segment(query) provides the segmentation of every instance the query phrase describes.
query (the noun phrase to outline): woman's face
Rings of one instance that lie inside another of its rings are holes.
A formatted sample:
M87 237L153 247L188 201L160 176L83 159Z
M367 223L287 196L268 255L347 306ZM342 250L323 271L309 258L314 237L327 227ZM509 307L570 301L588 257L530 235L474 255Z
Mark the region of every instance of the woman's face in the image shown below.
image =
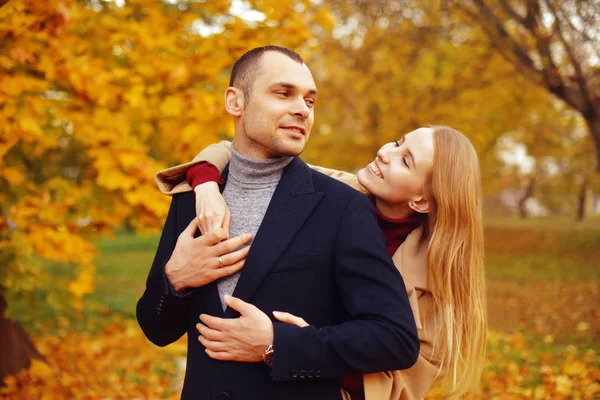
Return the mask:
M359 182L375 196L378 209L385 215L392 217L402 217L401 210L408 211L426 212L429 210L418 208L425 202L424 191L426 182L430 179L434 160L434 149L433 128L420 128L405 135L397 141L386 144L380 148L374 161L359 171L357 175Z

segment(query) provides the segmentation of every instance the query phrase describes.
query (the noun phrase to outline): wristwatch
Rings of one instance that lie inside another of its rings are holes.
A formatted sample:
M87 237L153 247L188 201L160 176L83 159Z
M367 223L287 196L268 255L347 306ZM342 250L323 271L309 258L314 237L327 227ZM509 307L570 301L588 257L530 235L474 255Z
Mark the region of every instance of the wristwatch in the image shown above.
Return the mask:
M264 352L262 358L263 356L263 361L270 367L272 367L273 364L274 350L273 344L272 344L268 346L268 347Z

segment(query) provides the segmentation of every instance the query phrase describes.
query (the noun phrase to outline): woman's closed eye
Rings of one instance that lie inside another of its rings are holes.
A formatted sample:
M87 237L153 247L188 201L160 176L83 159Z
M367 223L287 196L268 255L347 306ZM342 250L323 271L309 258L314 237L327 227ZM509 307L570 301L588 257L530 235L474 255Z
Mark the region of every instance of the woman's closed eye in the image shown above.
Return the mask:
M394 141L395 147L400 147L402 142L404 138L403 136L401 139L395 142ZM407 161L406 157L403 156L402 159L403 164L409 169L410 169L410 167Z

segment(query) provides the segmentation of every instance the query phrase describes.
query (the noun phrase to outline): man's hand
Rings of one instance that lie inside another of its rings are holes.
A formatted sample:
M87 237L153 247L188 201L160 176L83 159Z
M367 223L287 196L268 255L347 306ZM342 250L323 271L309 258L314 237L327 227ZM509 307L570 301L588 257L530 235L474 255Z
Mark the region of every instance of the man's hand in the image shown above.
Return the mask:
M219 191L218 183L214 182L206 182L195 187L194 189L197 218L198 225L202 234L205 234L214 229L223 228L229 236L229 227L231 218L231 214L223 197Z
M252 235L245 234L225 241L227 234L223 228L216 229L203 236L194 239L194 234L198 228L196 220L192 220L188 226L179 236L174 250L165 267L166 276L178 293L187 288L201 287L220 278L233 274L242 268L250 248L249 246L231 253L231 251L251 241Z
M267 315L253 305L231 296L225 296L226 304L240 313L241 317L234 319L223 319L203 314L199 316L203 324L197 324L197 328L200 334L198 339L206 348L206 352L212 359L245 362L261 362L264 351L273 343L274 332L272 322Z

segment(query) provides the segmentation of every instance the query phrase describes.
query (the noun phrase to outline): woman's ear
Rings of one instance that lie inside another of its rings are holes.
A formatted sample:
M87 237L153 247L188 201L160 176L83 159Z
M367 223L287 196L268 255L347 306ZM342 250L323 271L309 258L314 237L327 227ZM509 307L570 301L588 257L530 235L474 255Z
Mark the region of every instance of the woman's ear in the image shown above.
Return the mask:
M244 95L242 91L234 87L229 87L225 93L225 107L227 112L232 116L237 117L241 116L242 112L244 108Z
M429 213L430 209L430 205L428 201L425 197L417 197L408 203L409 206L413 211L424 214Z

